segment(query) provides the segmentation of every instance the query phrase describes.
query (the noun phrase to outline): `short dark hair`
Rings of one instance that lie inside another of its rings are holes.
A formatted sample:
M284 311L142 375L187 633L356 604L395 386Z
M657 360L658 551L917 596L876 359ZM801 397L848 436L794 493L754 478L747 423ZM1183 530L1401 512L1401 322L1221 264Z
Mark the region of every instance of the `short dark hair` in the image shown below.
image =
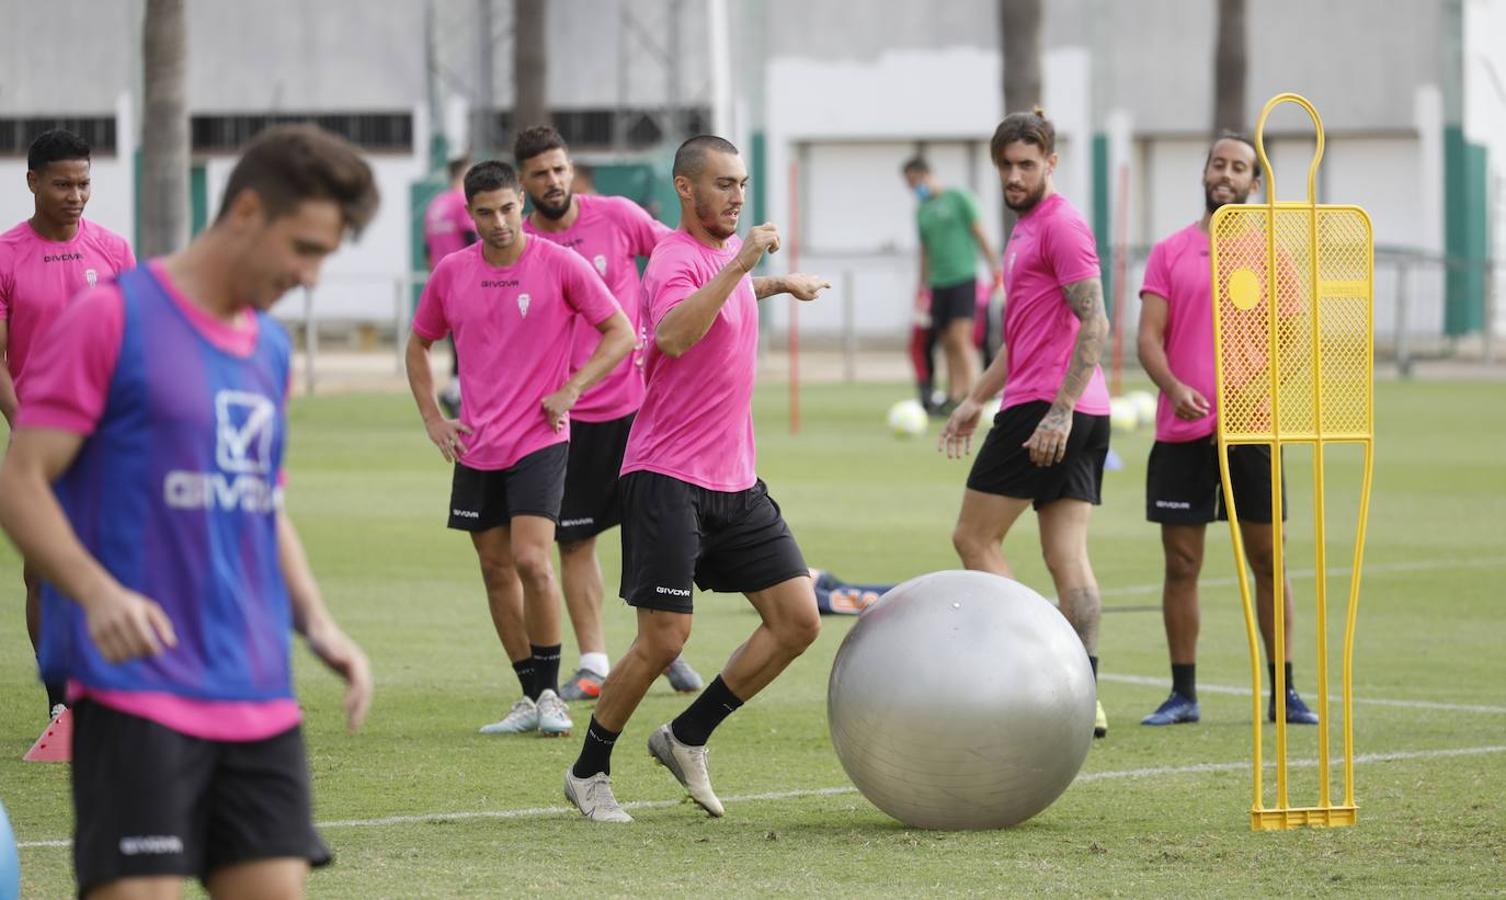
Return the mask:
M908 175L912 173L929 174L931 170L929 165L923 157L917 156L906 161L902 166L902 173Z
M357 236L374 217L381 199L370 167L348 140L308 123L271 126L263 130L246 145L226 184L218 217L223 220L235 199L246 189L256 192L269 219L291 213L300 203L313 200L331 200L339 206L346 227Z
M508 189L519 190L519 181L515 170L507 164L497 160L487 160L474 165L466 174L464 180L464 191L468 205L478 193Z
M1251 149L1253 158L1252 177L1257 179L1261 177L1262 171L1259 155L1252 140L1243 133L1230 130L1224 130L1219 133L1209 145L1204 165L1205 172L1211 160L1213 150L1220 141L1230 140L1245 144Z
M567 144L557 130L551 126L544 125L531 127L519 133L514 144L514 156L516 165L521 167L525 161L548 151L558 149L568 152Z
M711 152L739 155L738 149L730 142L723 138L707 134L702 134L690 138L680 145L675 154L672 172L673 177L685 176L692 178L699 175L704 166L707 155Z
M65 129L50 129L39 134L29 146L27 159L29 171L41 173L50 163L69 160L78 160L91 161L91 147L83 138Z
M1041 107L1037 106L1030 112L1012 113L1006 116L996 129L990 143L990 156L996 166L1001 163L1005 149L1010 143L1023 142L1039 147L1043 155L1049 156L1055 152L1055 130L1053 124L1046 117Z
M471 166L471 159L469 154L463 154L448 161L446 165L447 174L451 182L461 177L466 170Z

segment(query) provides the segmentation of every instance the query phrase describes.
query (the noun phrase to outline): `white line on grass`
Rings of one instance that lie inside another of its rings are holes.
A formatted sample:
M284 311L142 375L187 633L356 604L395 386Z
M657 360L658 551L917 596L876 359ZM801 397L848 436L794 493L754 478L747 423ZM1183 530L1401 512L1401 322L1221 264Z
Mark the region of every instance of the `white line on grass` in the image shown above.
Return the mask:
M419 815L396 815L376 818L338 820L316 823L320 829L345 828L365 828L412 824L432 824L472 820L506 820L575 814L577 810L563 805L490 811L441 812ZM1091 772L1079 775L1076 782L1085 782L1122 779L1138 779L1245 770L1251 766L1248 761ZM1477 747L1360 754L1355 759L1355 764L1474 756L1506 753L1506 745L1489 745ZM856 793L855 787L843 786L759 793L726 797L725 802L734 803L809 798ZM681 799L669 801L638 801L621 804L628 809L655 809L676 807L688 801ZM17 842L20 849L70 847L69 839ZM1288 762L1289 768L1316 768L1317 760L1295 759ZM1274 768L1274 763L1269 763L1266 768Z
M1367 563L1363 568L1363 575L1393 574L1439 570L1451 568L1483 568L1506 567L1506 557L1494 556L1458 559L1420 560L1386 563ZM1099 594L1104 597L1127 596L1159 595L1163 588L1162 582L1102 589ZM1200 587L1236 587L1239 581L1233 575L1221 578L1201 579ZM1289 569L1288 573L1290 578L1309 579L1317 577L1314 569L1295 570ZM1351 571L1350 566L1332 568L1328 570L1331 576L1346 575Z
M1458 704L1420 700L1404 700L1355 696L1356 704L1364 704L1455 712L1495 714L1506 714L1506 706ZM1099 673L1098 680L1139 685L1166 687L1168 683L1167 678L1109 673ZM1196 684L1198 692L1247 696L1251 696L1251 688L1200 683ZM1330 703L1342 703L1342 697L1330 694Z

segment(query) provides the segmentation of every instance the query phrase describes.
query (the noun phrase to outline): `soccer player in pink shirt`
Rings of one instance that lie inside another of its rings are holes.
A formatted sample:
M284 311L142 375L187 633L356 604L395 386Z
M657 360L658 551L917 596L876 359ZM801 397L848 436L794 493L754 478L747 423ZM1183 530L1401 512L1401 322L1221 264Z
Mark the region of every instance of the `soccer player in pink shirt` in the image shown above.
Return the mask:
M512 167L489 160L472 167L463 179L469 211L481 240L440 260L421 297L405 357L409 382L429 436L445 460L454 464L448 527L469 532L480 563L494 626L524 692L500 721L482 727L482 733L569 734L572 724L557 685L561 645L559 599L551 555L564 487L571 412L588 389L614 370L633 348L633 329L596 271L576 252L523 232L523 195ZM465 402L459 420L444 417L436 403L428 359L431 345L452 334L461 360L460 377ZM571 371L572 335L577 328L593 328L602 338L581 366Z
M580 653L580 666L560 690L566 701L595 699L610 668L601 616L605 585L596 553L597 535L621 523L620 498L617 485L628 434L644 393L641 355L634 352L585 395L573 410L569 453L557 536L563 592ZM630 321L641 351L641 288L636 258L649 256L657 242L672 231L627 198L573 193L574 167L565 143L554 127L540 126L520 132L514 148L520 179L534 209L523 223L524 231L574 250L592 264ZM703 688L701 677L679 656L665 674L677 691L694 692ZM594 330L575 328L571 368L577 371L590 357L601 340Z
M1094 235L1084 219L1053 187L1052 174L1057 162L1054 127L1039 110L1008 115L994 132L990 150L1004 190L1005 203L1020 216L1004 252L1005 290L1004 347L946 424L938 446L954 459L967 453L981 416L982 404L1003 390L1001 407L970 472L952 542L966 568L1012 576L1000 545L1017 519L1032 504L1037 512L1041 545L1062 612L1080 636L1096 677L1100 595L1088 555L1088 531L1093 506L1100 503L1103 470L1109 443L1108 395L1098 363L1108 334ZM1107 723L1101 702L1097 707L1094 735L1105 736Z
M672 175L681 206L681 227L657 244L644 275L645 325L652 336L645 358L646 397L630 432L622 468L623 544L621 595L637 612L637 638L606 679L578 759L565 773L565 796L592 822L631 822L612 794L609 761L614 743L653 681L681 652L691 630L693 589L744 593L763 621L717 676L676 720L653 731L647 747L712 817L724 814L706 769L706 742L719 723L773 680L815 640L821 626L810 571L778 507L757 475L751 399L756 378L759 298L783 292L811 301L830 284L809 274L755 279L749 275L766 252L778 251L780 234L772 223L754 226L745 241L735 235L749 177L736 147L722 138L703 134L684 142L676 153Z
M361 726L373 688L367 660L327 610L281 498L291 341L267 310L293 286L313 286L323 260L374 216L378 200L370 169L348 142L310 126L285 126L260 133L230 174L218 218L185 249L90 287L68 306L30 363L16 432L0 473L0 524L45 579L41 664L47 676L66 680L73 716L74 863L79 897L179 898L184 878L198 878L214 897L302 897L309 867L331 859L312 822L310 780L292 676L290 635L297 630L315 655L347 681L344 709L349 729Z
M1142 287L1138 347L1140 363L1160 389L1154 442L1147 470L1146 516L1149 521L1160 523L1164 556L1163 616L1170 657L1173 690L1159 708L1141 721L1156 726L1199 721L1194 662L1199 628L1198 581L1204 556L1206 526L1211 521L1226 519L1216 437L1216 389L1209 227L1214 212L1225 204L1242 203L1259 188L1260 166L1254 147L1243 136L1222 135L1210 148L1201 177L1206 209L1200 219L1156 244L1148 259ZM1258 617L1269 661L1273 652L1274 558L1269 447L1248 445L1230 447L1229 466L1245 549L1256 578ZM1289 583L1285 586L1286 680L1285 714L1287 723L1316 724L1318 720L1293 687L1290 654L1294 605ZM1272 693L1267 716L1274 722L1276 706L1274 664L1268 662Z
M426 208L423 221L427 269L431 272L444 257L477 241L474 223L469 216L463 188L463 176L470 166L470 157L464 155L451 160L446 166L450 181L449 188L434 197ZM458 377L458 355L452 352L451 380L439 394L439 400L447 415L453 418L458 414L461 398L461 392Z
M27 186L34 196L34 215L0 235L0 354L5 364L0 369L0 413L14 429L29 358L36 352L70 299L82 290L110 280L136 263L126 239L82 217L91 195L91 148L82 138L61 129L44 132L33 141L28 150ZM27 629L35 650L40 646L41 584L29 567L23 565ZM62 684L46 683L49 715L55 719L66 705Z

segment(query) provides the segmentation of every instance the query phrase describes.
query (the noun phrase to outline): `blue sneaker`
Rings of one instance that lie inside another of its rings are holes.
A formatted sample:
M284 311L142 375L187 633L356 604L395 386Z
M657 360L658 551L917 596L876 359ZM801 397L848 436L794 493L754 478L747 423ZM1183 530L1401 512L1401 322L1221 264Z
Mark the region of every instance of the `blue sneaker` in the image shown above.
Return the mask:
M1305 703L1295 689L1289 687L1286 694L1285 713L1287 724L1295 724L1314 725L1319 724L1319 717ZM1274 696L1268 704L1268 722L1275 722Z
M1200 710L1198 702L1173 691L1163 703L1152 713L1142 719L1141 724L1149 726L1163 726L1184 723L1197 723L1200 719Z

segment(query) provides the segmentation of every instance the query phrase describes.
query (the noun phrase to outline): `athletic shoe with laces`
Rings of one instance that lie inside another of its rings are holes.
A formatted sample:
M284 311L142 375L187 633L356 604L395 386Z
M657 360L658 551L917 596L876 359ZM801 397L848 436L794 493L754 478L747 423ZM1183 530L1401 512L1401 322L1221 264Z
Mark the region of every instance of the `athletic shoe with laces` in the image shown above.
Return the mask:
M1140 724L1150 726L1163 726L1184 723L1197 723L1200 719L1200 709L1197 701L1173 691L1157 710L1143 718Z
M537 727L541 735L548 737L568 736L573 726L566 704L555 691L546 689L541 694L536 704L537 714Z
M1294 688L1287 687L1285 709L1286 723L1293 724L1315 725L1319 723L1319 716L1308 707ZM1276 722L1275 713L1274 696L1268 703L1268 722Z
M604 678L592 670L580 667L575 673L561 688L559 695L562 700L569 701L595 700L599 697Z
M571 769L566 768L564 784L564 795L584 817L593 822L616 823L631 823L634 819L621 807L612 793L610 775L599 773L584 779L575 777Z
M479 730L481 734L509 734L524 733L539 729L539 711L536 703L525 695L516 701L506 716L497 722L482 726Z
M664 675L668 680L675 691L683 693L697 692L703 689L704 685L702 678L689 664L682 656L677 656L665 670Z
M1094 729L1093 734L1095 738L1103 738L1107 736L1108 726L1107 717L1101 702L1096 702Z
M713 817L721 817L724 813L723 805L713 792L707 768L707 747L685 745L675 738L670 725L666 724L658 728L648 739L648 750L655 761L667 768L689 793L692 799Z

